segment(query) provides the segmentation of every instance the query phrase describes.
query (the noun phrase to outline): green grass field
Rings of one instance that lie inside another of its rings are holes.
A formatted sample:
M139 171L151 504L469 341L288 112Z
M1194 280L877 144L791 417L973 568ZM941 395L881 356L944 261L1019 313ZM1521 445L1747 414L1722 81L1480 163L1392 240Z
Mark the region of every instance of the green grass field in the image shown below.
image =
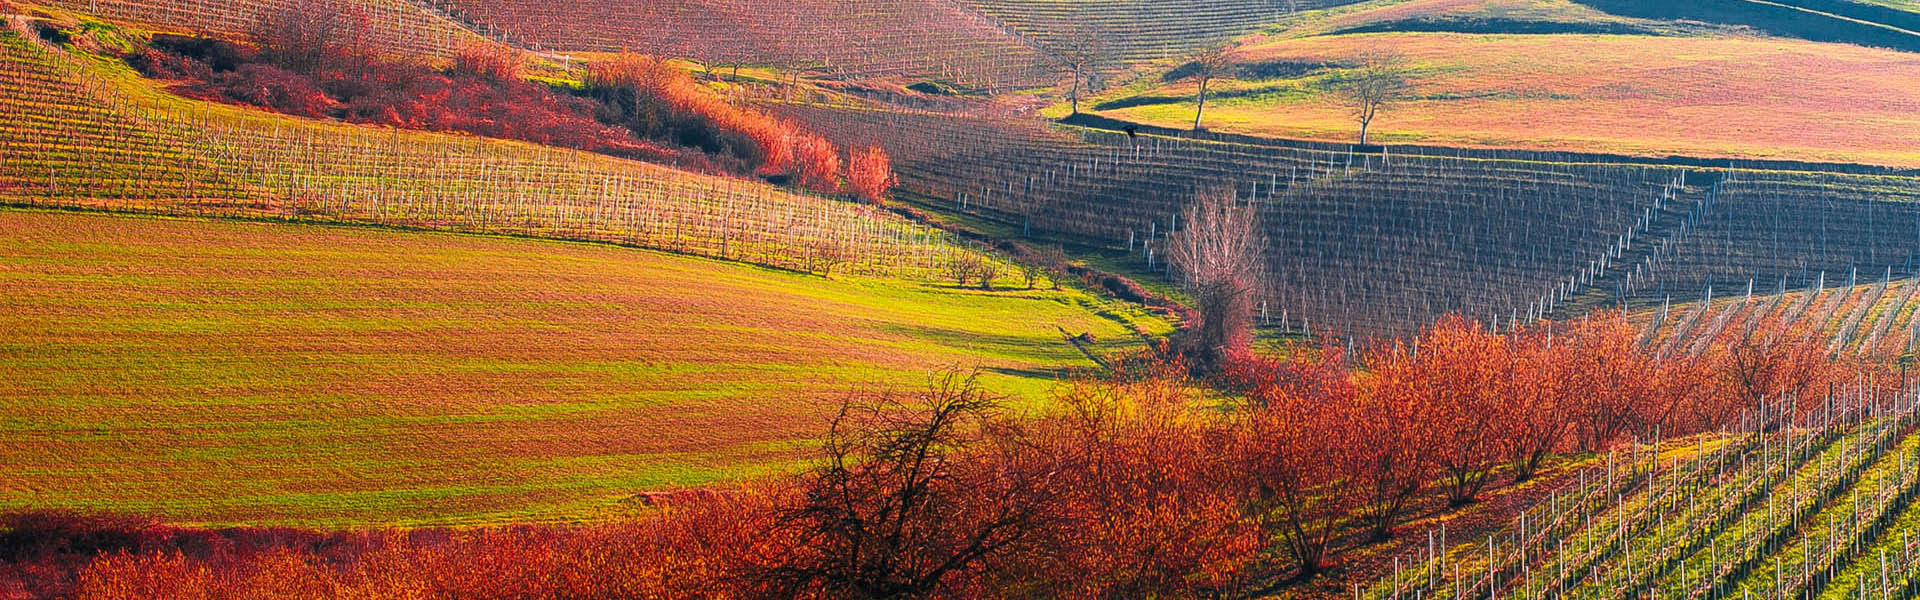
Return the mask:
M1031 403L1043 401L1057 375L1089 364L1054 328L1093 333L1108 350L1140 343L1130 325L1164 333L1167 325L1072 291L979 291L875 279L821 277L603 245L350 227L3 210L0 224L0 426L7 443L0 447L0 509L60 507L144 514L190 523L279 523L323 526L498 522L584 517L616 508L637 492L730 481L799 464L835 402L849 392L883 386L913 388L942 366L979 367L988 386Z

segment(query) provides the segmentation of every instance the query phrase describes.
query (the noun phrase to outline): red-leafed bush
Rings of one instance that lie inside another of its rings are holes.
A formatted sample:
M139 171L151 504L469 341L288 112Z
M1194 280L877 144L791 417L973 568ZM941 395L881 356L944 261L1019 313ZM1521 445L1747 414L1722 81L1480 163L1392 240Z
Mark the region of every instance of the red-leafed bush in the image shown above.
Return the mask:
M894 183L894 176L889 158L885 151L877 147L870 147L852 154L847 166L848 185L857 196L875 204L883 204L888 196L888 192Z
M827 194L837 193L840 188L840 157L833 145L823 138L815 135L803 135L795 148L795 164L796 183L804 188Z
M812 190L837 191L839 158L836 152L829 160L822 158L821 152L833 153L831 142L800 132L797 126L760 112L735 106L693 80L689 74L651 56L625 54L590 65L586 83L586 94L602 103L597 115L604 122L623 126L640 136L704 150L712 160L734 162L732 170L770 175L790 175ZM821 170L831 166L833 177L822 177Z

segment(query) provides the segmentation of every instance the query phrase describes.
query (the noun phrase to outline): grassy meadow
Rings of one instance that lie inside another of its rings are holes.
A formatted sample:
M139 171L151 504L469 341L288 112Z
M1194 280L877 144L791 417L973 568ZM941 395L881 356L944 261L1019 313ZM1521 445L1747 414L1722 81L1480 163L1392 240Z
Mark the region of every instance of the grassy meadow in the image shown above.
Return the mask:
M1432 32L1254 38L1233 53L1242 73L1235 79L1215 82L1204 125L1221 132L1332 140L1353 140L1358 128L1331 88L1345 65L1368 48L1390 51L1408 57L1411 89L1404 100L1387 108L1372 126L1376 142L1619 153L1650 156L1675 155L1852 162L1905 167L1920 166L1920 62L1913 54L1848 45L1737 36L1561 35L1496 35ZM1195 83L1158 77L1108 92L1089 104L1100 115L1176 128L1193 125Z
M576 518L618 509L642 492L719 484L799 465L839 397L878 385L915 386L943 366L980 367L989 387L1032 404L1044 400L1056 376L1089 363L1054 328L1091 333L1109 350L1140 343L1131 326L1162 334L1168 325L1071 291L979 290L846 277L834 279L605 245L368 228L0 210L0 342L0 462L12 468L0 481L0 508L69 508L152 515L187 523L263 523L326 526L508 522Z

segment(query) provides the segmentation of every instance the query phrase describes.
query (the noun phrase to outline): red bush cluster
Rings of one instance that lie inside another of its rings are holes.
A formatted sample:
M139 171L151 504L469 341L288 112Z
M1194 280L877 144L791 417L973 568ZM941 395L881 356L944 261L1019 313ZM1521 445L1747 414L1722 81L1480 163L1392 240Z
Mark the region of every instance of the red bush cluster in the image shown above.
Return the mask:
M598 115L602 121L620 124L644 137L670 140L676 144L698 148L712 156L734 161L737 170L750 170L768 176L786 175L803 187L824 193L837 192L841 174L840 159L832 143L787 121L729 103L695 81L689 73L648 55L626 54L591 64L586 82L588 94L602 103Z
M1641 342L1641 334L1616 312L1502 334L1460 317L1446 317L1412 340L1383 345L1351 358L1338 346L1296 349L1284 360L1250 358L1232 366L1228 378L1245 391L1254 409L1247 417L1251 472L1259 480L1257 497L1285 524L1277 531L1305 572L1325 565L1342 520L1351 514L1370 539L1385 539L1430 481L1453 507L1474 501L1501 471L1519 482L1531 478L1549 455L1570 450L1601 450L1628 439L1682 436L1726 427L1745 407L1793 394L1813 409L1826 385L1852 381L1865 366L1833 362L1810 333L1779 324L1757 324L1751 331L1716 341L1695 354Z

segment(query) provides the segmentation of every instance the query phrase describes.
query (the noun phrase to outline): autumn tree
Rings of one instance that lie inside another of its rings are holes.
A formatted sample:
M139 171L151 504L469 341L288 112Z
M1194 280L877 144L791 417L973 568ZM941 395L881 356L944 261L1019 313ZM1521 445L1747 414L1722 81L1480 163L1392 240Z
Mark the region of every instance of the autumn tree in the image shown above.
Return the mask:
M1351 476L1346 461L1354 433L1348 426L1356 420L1355 405L1336 402L1353 396L1352 384L1337 348L1309 356L1296 354L1279 369L1267 369L1251 380L1248 397L1252 403L1240 423L1235 456L1244 478L1250 511L1267 534L1278 539L1299 568L1299 577L1308 579L1326 569L1331 550L1355 504L1358 479Z
M1203 368L1217 368L1225 359L1245 354L1252 339L1251 321L1257 296L1264 291L1266 240L1256 204L1239 202L1231 190L1206 192L1197 196L1182 213L1181 229L1167 239L1167 253L1180 283L1192 293L1199 322L1184 332L1183 349Z
M801 187L825 194L837 193L840 188L841 161L838 153L831 142L820 136L808 134L801 136L793 151L797 166L796 181Z
M887 152L878 147L870 146L864 150L854 153L848 163L847 170L848 185L857 196L875 204L883 204L888 196L888 191L894 184L895 178Z
M1618 310L1588 315L1570 323L1556 340L1562 387L1578 392L1569 396L1566 409L1572 413L1574 438L1581 451L1600 451L1638 429L1647 411L1643 404L1650 395L1657 376L1651 354L1638 344L1639 334Z
M1509 429L1509 463L1516 481L1528 481L1535 475L1548 457L1563 447L1572 425L1569 396L1583 392L1566 386L1565 363L1555 346L1556 339L1550 323L1510 334L1511 357L1504 385L1510 408L1510 418L1506 424Z
M991 435L1001 415L1001 400L981 387L976 374L948 371L933 375L925 391L911 395L883 394L850 398L841 408L825 435L819 466L805 477L803 498L780 513L777 531L790 532L800 542L795 552L762 570L757 577L781 597L820 597L866 599L927 598L956 585L972 571L1026 541L1040 529L1054 489L1045 471L1009 468L992 458L1002 450L995 445L1017 443L1018 439Z
M1426 449L1418 413L1424 393L1414 372L1418 359L1404 343L1381 345L1366 355L1366 371L1358 374L1358 393L1350 398L1328 398L1329 402L1350 404L1361 418L1351 426L1352 435L1345 463L1359 485L1356 518L1366 527L1368 541L1383 541L1390 538L1395 527L1403 520L1412 501L1433 477L1432 464L1422 455Z
M1336 96L1350 111L1359 126L1359 144L1369 144L1370 126L1382 110L1401 99L1410 88L1407 72L1407 60L1399 54L1377 48L1368 48L1355 59L1355 65L1336 82L1334 89Z
M1506 338L1488 331L1483 325L1453 314L1430 326L1418 340L1418 358L1410 376L1416 389L1411 400L1421 407L1414 411L1428 436L1426 456L1434 463L1444 481L1449 506L1461 506L1473 501L1490 480L1491 474L1506 456L1507 401L1503 396L1505 379L1512 374L1512 353Z
M1194 132L1203 130L1202 120L1211 82L1217 77L1225 74L1232 63L1230 55L1232 49L1229 45L1202 51L1196 54L1186 67L1189 77L1196 82L1196 112L1193 127Z
M1016 566L1038 597L1070 599L1143 598L1189 599L1216 598L1240 585L1248 568L1263 548L1257 527L1243 510L1239 474L1227 457L1231 439L1221 434L1219 420L1196 412L1198 386L1187 378L1187 368L1172 361L1148 360L1121 363L1113 375L1072 380L1057 393L1055 409L1030 425L1041 450L1063 474L1055 506L1055 527L1045 534L1032 561Z
M1755 406L1764 401L1785 396L1813 397L1816 390L1831 380L1830 365L1825 349L1806 327L1792 327L1775 319L1759 323L1730 341L1709 351L1713 379L1721 391L1721 399L1709 406L1696 409L1694 417L1705 427L1711 427L1733 418L1742 409Z

